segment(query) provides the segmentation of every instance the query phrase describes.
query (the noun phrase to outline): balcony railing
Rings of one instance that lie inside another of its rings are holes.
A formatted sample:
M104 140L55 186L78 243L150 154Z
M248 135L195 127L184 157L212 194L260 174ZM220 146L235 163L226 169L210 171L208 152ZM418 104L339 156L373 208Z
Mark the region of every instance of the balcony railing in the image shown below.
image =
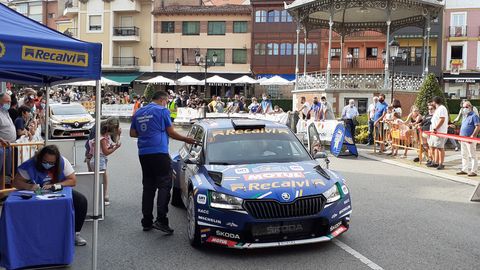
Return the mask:
M466 37L467 35L467 31L468 29L466 25L464 26L450 26L448 31L449 37Z
M371 73L346 73L340 76L339 74L332 74L330 82L329 89L347 89L370 90L379 91L385 89L385 85L390 90L392 80L389 77L386 83L384 73L380 72L375 72ZM417 92L423 82L423 78L421 74L396 73L394 75L394 89L397 91ZM327 76L325 71L319 72L312 72L305 75L299 75L297 89L300 90L310 90L327 89Z
M113 35L116 36L139 36L139 28L137 27L113 27Z
M384 61L381 57L359 58L347 58L345 55L342 61L342 69L347 69L370 70L380 70L384 69L385 65ZM408 58L405 60L399 57L396 60L396 65L407 66L423 66L422 57L414 57ZM331 68L335 70L336 69L340 69L340 57L333 57L331 63ZM321 68L326 69L328 61L327 57L326 58L321 59ZM430 66L436 66L437 64L436 57L430 57Z
M63 32L64 34L69 36L72 37L77 37L77 28L69 28Z
M126 67L137 67L139 58L135 57L113 57L113 66Z

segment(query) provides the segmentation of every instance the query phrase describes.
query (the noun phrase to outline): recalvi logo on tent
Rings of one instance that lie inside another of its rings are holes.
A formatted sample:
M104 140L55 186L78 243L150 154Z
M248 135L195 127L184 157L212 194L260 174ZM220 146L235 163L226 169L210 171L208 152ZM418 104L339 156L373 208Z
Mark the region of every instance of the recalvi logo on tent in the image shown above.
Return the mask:
M58 64L65 65L87 67L88 65L88 53L86 53L71 51L55 49L38 47L30 46L22 46L22 60L41 62Z

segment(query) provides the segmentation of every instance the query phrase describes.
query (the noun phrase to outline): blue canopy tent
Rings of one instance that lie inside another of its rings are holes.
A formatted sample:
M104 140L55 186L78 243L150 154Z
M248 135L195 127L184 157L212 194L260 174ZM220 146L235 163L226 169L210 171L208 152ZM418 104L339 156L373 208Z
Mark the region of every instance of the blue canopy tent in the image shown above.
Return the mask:
M56 84L85 80L97 80L96 89L96 123L100 123L100 88L98 80L101 76L101 44L97 44L80 41L60 33L22 15L0 3L0 81L6 81L45 86L49 87ZM100 142L99 144L100 125L96 124L95 163L94 212L93 235L93 246L92 267L96 270L97 262L97 251L98 217L99 179L99 164ZM49 106L49 93L47 89L47 111ZM48 125L47 123L45 133L48 141ZM47 112L46 117L46 123L50 120Z

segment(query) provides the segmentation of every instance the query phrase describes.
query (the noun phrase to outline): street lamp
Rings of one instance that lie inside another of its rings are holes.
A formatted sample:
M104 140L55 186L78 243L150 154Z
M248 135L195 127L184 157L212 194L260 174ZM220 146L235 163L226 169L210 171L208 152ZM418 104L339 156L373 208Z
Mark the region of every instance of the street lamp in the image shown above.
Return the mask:
M216 66L215 65L218 59L216 52L213 52L211 59L207 59L207 56L203 57L200 55L199 51L196 51L195 54L195 60L198 66L203 66L204 68L204 90L206 93L207 85L207 71L208 67L212 66Z
M181 61L177 58L175 62L175 68L176 72L175 77L175 90L178 90L176 89L176 85L178 78L178 73L180 69L181 65Z
M394 79L395 69L396 59L399 55L400 44L397 40L393 39L389 44L389 56L391 57L392 65L391 86L391 102L393 102L394 90ZM386 59L386 50L382 50L382 57L385 62L390 60L391 59ZM407 56L407 52L404 50L402 53L402 60L406 60Z
M149 49L149 53L151 57L151 59L154 61L152 62L156 62L156 55L154 53L154 49L151 45Z

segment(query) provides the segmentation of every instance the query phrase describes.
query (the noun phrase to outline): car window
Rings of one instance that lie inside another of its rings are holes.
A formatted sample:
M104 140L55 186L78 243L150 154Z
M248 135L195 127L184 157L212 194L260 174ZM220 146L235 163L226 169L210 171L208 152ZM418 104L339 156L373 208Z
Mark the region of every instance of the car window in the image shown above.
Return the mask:
M302 145L291 131L286 128L265 128L254 130L243 130L223 129L213 130L209 131L207 138L207 149L205 152L208 163L229 164L246 164L259 163L282 162L295 162L311 160L310 156Z
M181 151L179 151L185 153L183 154L182 154L182 158L186 158L183 155L187 155L188 152L189 154L192 147L192 145L190 144L184 143L184 146L183 146ZM193 125L187 135L187 137L194 137L198 129L198 127L197 125Z
M195 158L199 158L201 153L202 147L202 145L194 145L191 147L190 156ZM203 141L204 133L204 132L203 128L199 127L198 126L196 133L194 137L196 141Z
M87 112L85 109L82 105L67 105L65 106L52 106L52 114L55 115L80 115L87 114Z

